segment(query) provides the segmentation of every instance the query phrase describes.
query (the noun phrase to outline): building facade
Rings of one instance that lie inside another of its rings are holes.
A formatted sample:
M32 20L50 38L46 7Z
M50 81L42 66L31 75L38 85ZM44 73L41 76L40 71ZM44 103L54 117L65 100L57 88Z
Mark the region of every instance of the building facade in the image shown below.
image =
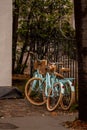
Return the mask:
M12 55L11 57L12 51L12 0L0 0L0 86L11 86L11 81L12 83L11 79L12 79L11 72L12 64L11 66L12 62L11 64L12 60Z

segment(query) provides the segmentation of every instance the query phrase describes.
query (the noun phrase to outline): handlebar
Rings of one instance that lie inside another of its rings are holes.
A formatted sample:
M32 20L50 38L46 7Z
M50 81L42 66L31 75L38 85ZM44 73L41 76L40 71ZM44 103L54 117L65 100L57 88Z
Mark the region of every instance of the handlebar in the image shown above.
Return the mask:
M47 69L46 70L56 71L57 69L57 65L61 65L62 67L60 70L62 72L69 72L70 70L70 68L67 68L63 67L63 63L64 62L51 62L45 59L42 60L38 59L38 57L36 53L31 51L29 53L35 57L34 68L37 68L39 66L43 66Z

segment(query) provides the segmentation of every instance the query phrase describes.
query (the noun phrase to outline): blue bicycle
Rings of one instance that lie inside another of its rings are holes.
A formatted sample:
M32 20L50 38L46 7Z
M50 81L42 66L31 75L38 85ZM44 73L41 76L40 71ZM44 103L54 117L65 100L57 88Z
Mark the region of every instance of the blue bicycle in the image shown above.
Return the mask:
M42 64L44 60L38 60L40 61L36 61L39 62L39 66L35 73L34 74L33 78L29 79L26 84L25 87L25 93L26 97L30 103L34 104L35 105L44 105L42 104L46 103L47 108L50 112L51 111L55 110L58 105L59 104L61 100L63 95L62 94L64 90L63 86L62 88L63 84L61 83L57 83L58 81L57 79L58 73L56 77L56 74L54 72L55 68L54 64L53 67L54 65L54 70L53 68L49 68L51 67L46 65L48 64L43 64L45 65ZM45 73L44 75L40 73L40 67L44 68L45 66ZM52 99L54 100L49 100Z
M28 101L33 104L36 105L42 105L46 103L47 109L48 111L52 111L54 110L60 105L63 110L68 110L72 104L74 100L75 94L75 89L72 83L73 77L72 79L70 78L64 78L63 75L60 74L56 72L56 65L54 63L50 64L47 63L47 60L36 60L34 66L34 67L36 70L34 73L32 78L28 80L25 86L25 95Z

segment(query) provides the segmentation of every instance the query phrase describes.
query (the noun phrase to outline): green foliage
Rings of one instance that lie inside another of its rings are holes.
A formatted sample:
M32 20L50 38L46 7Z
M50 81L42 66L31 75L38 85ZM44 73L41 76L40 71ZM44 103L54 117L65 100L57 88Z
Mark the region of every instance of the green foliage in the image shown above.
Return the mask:
M77 103L76 103L72 105L69 111L72 112L77 111L79 106Z
M20 3L20 14L19 23L19 27L18 31L21 36L22 37L20 38L25 37L27 31L29 32L30 36L30 40L32 40L32 37L36 39L33 40L37 40L39 38L40 42L41 41L45 39L48 39L48 37L50 41L50 38L54 37L54 35L57 35L57 37L59 33L61 37L60 30L59 32L60 28L59 21L62 17L64 22L64 18L65 19L69 20L70 18L70 16L72 12L72 3L68 0L60 1L62 0L44 0L46 1L40 0L29 0L31 1L25 0L27 1L22 0ZM66 22L64 26L66 28L62 31L66 32L66 30L67 30L69 34L72 29L70 26L70 24ZM29 28L27 28L27 21L29 25ZM27 18L29 14L30 16L30 17L28 20ZM56 34L54 33L55 31L56 33Z
M69 38L75 37L74 36L74 31L69 21L72 13L73 6L70 0L15 0L16 4L19 8L19 12L18 27L17 34L18 32L18 41L21 41L22 45L23 43L24 50L24 52L22 48L19 59L16 59L20 61L20 60L22 53L25 53L27 49L25 49L29 46L32 51L32 49L34 44L39 43L37 44L42 46L42 47L47 43L54 43L54 44L58 42L59 38L64 38L64 36L64 35L66 36ZM60 26L60 19L62 22L62 28ZM61 34L61 28L64 34L63 36L62 32ZM21 63L17 63L21 65L22 64L22 60L21 59ZM20 66L17 67L21 68Z

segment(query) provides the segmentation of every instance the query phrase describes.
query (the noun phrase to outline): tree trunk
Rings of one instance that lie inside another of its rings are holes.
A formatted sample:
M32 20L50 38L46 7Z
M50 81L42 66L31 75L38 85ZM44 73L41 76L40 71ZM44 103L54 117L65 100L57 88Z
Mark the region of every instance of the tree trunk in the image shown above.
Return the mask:
M24 70L26 67L27 62L29 57L30 51L28 51L27 54L25 61L23 65L23 67L21 71L21 74L25 73L24 72Z
M17 73L21 73L21 67L23 59L24 54L27 46L28 46L29 43L27 42L29 42L29 23L31 15L31 10L28 16L27 27L27 29L28 31L26 32L25 41L22 48L19 60L17 65L16 72Z
M16 0L14 3L13 17L13 36L12 40L13 38L12 45L12 73L16 73L14 72L15 68L16 54L17 41L18 35L17 34L18 24L19 12L19 8L17 4L16 6Z
M76 33L77 46L78 50L78 87L79 103L79 119L85 121L87 121L87 1L85 0L74 0L75 16Z

